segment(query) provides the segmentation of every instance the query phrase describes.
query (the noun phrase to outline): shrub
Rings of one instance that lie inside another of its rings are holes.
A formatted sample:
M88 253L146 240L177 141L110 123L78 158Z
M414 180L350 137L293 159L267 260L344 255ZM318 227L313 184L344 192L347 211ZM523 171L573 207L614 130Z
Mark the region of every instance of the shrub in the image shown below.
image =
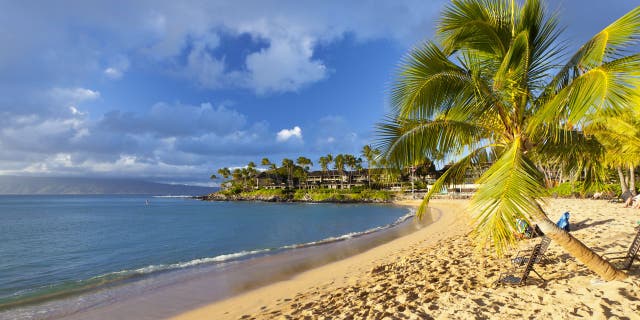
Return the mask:
M281 197L285 196L285 191L281 189L257 189L259 190L255 190L248 192L243 193L243 195L250 196L265 196L267 197L272 196Z
M570 182L565 182L560 184L559 184L555 187L548 189L549 195L561 197L569 197L573 195L574 187L572 183Z

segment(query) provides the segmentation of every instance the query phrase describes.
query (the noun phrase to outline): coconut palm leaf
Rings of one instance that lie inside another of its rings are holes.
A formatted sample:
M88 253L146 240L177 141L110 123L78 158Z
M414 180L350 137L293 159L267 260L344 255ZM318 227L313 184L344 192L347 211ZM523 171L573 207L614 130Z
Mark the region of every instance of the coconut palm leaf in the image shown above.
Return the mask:
M418 121L407 119L405 120L392 120L378 125L379 140L378 147L382 150L386 150L385 157L392 163L399 167L412 165L426 159L433 159L439 154L440 150L455 150L459 153L463 152L466 147L473 147L488 136L492 129L471 123L441 119L430 121L422 120Z
M480 185L472 200L470 208L474 216L475 234L481 245L489 243L494 245L499 255L503 253L506 247L514 242L515 219L520 218L529 221L535 217L543 214L540 210L536 199L540 199L544 194L544 182L543 177L532 161L527 158L524 154L520 139L515 139L512 144L490 168L477 181Z
M573 81L575 78L580 76L585 71L600 65L605 61L612 60L619 58L621 53L626 52L640 41L640 7L637 7L604 29L588 41L575 53L550 82L541 98L544 100L553 95Z
M468 154L453 164L436 180L423 199L417 211L417 217L420 218L424 215L428 206L430 200L433 195L442 191L445 186L462 182L468 169L476 167L477 168L484 164L492 163L497 159L497 155L501 153L504 146L500 145L487 145L478 148Z
M473 93L469 88L473 88L471 76L457 65L447 59L446 55L433 43L425 43L424 45L415 49L406 57L391 95L391 103L397 113L405 118L409 116L421 119L427 119L451 105L453 101L459 101L467 99Z

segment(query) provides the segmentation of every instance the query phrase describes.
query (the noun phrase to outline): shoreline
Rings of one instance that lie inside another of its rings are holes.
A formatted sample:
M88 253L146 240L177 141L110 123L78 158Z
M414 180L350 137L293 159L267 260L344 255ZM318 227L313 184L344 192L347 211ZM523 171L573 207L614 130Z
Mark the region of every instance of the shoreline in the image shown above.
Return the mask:
M286 280L301 272L349 257L415 231L414 211L409 209L407 213L392 224L375 228L356 234L325 241L293 247L284 251L220 265L208 265L182 270L178 270L109 289L100 290L75 298L82 299L95 295L95 303L91 303L89 308L85 308L69 313L54 313L43 318L88 319L102 319L106 317L133 318L140 319L154 319L182 313L215 300L221 300L278 281ZM185 296L179 292L187 292L195 296L194 300ZM107 297L109 301L102 302L98 296Z
M420 229L363 250L314 265L305 264L306 258L319 256L313 250L327 251L331 244L305 248L298 255L280 254L253 259L235 278L244 277L246 282L235 295L225 298L216 297L218 285L228 280L224 274L194 273L175 282L137 293L108 305L95 305L90 309L69 315L64 319L153 319L168 318L189 320L193 319L352 318L382 318L386 317L415 318L495 318L570 318L574 317L640 319L640 287L640 264L636 262L625 281L604 282L552 242L545 255L547 262L535 268L547 281L543 282L534 275L525 287L496 287L494 283L499 274L511 267L509 258L496 258L491 251L478 249L468 236L471 229L466 211L468 200L432 200L429 207L439 209L430 213L440 216L434 222ZM640 211L599 200L547 199L544 209L552 220L570 210L572 234L596 252L626 251L636 232L634 228L640 220ZM282 256L296 259L303 267L282 272ZM519 250L532 247L539 239L521 240L507 255L511 256ZM275 272L266 276L272 281L259 283L253 278L246 279L246 274L261 275L266 271ZM399 205L418 205L420 200L395 202ZM274 264L266 270L259 260L271 260ZM402 225L410 225L411 218ZM367 242L366 234L361 240Z
M466 228L459 218L465 214L462 208L467 201L453 200L433 200L430 207L436 209L438 217L431 223L416 231L352 256L296 274L289 279L280 281L219 301L215 301L170 318L175 320L208 319L237 319L249 314L264 311L265 306L291 301L292 294L314 288L329 291L333 288L349 284L352 280L350 276L369 272L382 261L393 259L399 259L409 250L414 247L436 243L440 239L455 235L464 234ZM416 208L422 200L403 200L393 204Z
M280 282L187 312L173 318L182 320L203 319L378 319L389 318L412 319L570 319L577 318L600 319L640 319L640 263L635 262L626 280L605 282L557 245L552 242L545 254L546 261L534 267L547 281L542 280L532 273L526 286L495 286L495 280L511 267L511 257L521 250L533 247L540 239L520 240L504 258L497 258L492 251L476 247L469 235L471 227L464 209L466 202L460 200L440 201L434 200L432 206L444 209L442 218L421 230L350 258L302 273L288 281ZM567 211L571 212L571 234L597 253L626 251L637 231L635 227L640 219L640 210L624 208L620 205L598 200L562 199L547 199L543 207L553 221Z

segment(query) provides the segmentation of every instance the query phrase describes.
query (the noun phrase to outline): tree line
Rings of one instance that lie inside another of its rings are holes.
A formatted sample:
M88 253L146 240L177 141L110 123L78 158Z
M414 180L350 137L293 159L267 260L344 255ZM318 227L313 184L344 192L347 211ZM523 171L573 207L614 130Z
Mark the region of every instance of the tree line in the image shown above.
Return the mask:
M294 188L301 185L305 185L314 163L310 158L300 156L295 160L287 158L282 159L279 165L265 157L260 162L261 169L253 160L245 166L232 169L227 167L219 168L216 173L211 175L211 179L225 179L226 186L244 189L264 187L266 182L261 185L261 177L265 178L273 184L283 183L289 188ZM351 181L355 173L366 174L367 188L380 188L384 182L390 183L402 180L410 172L391 168L385 158L381 156L380 150L369 145L365 145L358 156L346 153L334 155L330 153L319 157L317 164L323 177L328 174L331 169L347 177L347 182ZM423 161L423 164L417 165L414 173L420 182L419 186L426 187L426 177L435 172L435 167L431 161ZM377 169L377 173L373 176L371 171Z

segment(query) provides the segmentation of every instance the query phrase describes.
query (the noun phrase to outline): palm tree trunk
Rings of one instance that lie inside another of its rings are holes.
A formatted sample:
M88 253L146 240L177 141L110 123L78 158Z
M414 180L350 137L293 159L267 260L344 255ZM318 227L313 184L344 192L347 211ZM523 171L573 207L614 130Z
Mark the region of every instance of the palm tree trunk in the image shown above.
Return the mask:
M635 166L631 165L630 164L629 175L629 187L631 194L635 196L636 195L635 180Z
M599 275L604 281L617 280L623 280L628 276L623 272L618 270L606 260L601 257L569 233L559 228L550 220L545 216L539 218L536 223L543 233L559 245L567 252L585 265L589 269Z
M621 166L617 166L617 169L620 181L621 189L621 193L623 194L628 193L629 189L628 186L626 182L626 177L625 179L624 173Z

